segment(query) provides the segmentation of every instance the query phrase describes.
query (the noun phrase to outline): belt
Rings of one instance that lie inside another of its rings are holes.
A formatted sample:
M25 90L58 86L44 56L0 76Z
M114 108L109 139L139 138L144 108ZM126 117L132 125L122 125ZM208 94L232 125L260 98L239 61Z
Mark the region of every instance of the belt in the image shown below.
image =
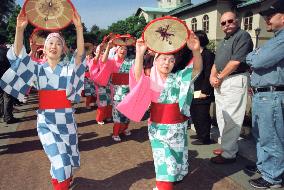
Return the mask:
M166 104L151 102L150 113L150 119L152 122L164 124L173 124L180 123L184 122L188 120L188 118L180 112L179 106L178 103L168 104Z
M229 76L237 74L246 73L248 71L235 71L230 74L229 75Z
M66 90L40 90L38 91L39 95L39 109L56 109L71 108L71 102L67 99L66 94Z
M270 86L268 87L252 87L252 89L254 93L263 92L267 92L280 91L284 91L284 86Z

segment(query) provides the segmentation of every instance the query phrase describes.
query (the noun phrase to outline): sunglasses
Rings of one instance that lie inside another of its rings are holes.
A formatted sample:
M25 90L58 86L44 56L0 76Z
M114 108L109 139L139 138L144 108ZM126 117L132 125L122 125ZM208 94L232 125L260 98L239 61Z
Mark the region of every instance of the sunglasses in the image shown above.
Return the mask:
M227 24L225 23L232 24L234 21L234 19L230 19L226 21L222 21L221 24L221 26L225 26Z

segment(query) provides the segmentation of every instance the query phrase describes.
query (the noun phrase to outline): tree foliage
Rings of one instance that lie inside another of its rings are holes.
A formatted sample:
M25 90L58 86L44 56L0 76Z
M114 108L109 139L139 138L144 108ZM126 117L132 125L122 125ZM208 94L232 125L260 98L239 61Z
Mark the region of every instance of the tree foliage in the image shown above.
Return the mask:
M143 30L147 23L144 17L135 16L131 16L123 20L121 20L115 23L114 23L108 28L109 32L111 32L119 34L129 34L137 38L139 38L141 35Z
M61 31L60 31L65 40L66 44L68 47L72 47L73 49L76 48L76 29L74 25L72 24L70 24L70 25ZM87 32L87 28L85 27L84 23L82 23L83 27L83 32L85 33Z
M0 22L5 22L6 24L9 17L15 8L15 0L1 0L0 13Z
M14 10L13 12L9 18L7 25L7 36L6 34L7 40L6 38L7 42L8 43L12 44L14 41L15 34L16 28L17 17L21 9L22 8L18 5L17 5ZM24 36L24 43L26 46L28 50L29 48L29 38L32 33L34 29L34 27L30 24L29 23L25 31Z
M1 0L0 13L0 44L7 41L7 32L6 34L7 23L10 16L14 10L15 8L15 0Z

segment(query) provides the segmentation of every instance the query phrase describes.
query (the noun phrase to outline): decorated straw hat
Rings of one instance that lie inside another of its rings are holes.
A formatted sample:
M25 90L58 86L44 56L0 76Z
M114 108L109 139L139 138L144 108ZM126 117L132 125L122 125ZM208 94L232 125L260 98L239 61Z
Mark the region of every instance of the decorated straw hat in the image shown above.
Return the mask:
M190 34L189 30L184 21L181 20L175 17L167 16L159 18L153 20L145 27L143 32L142 37L146 44L149 49L157 53L166 54L171 54L176 52L183 48L186 43L186 39L188 39Z
M117 34L110 32L112 33L107 34L109 35L104 36L103 41L104 42L106 43L111 40L117 36Z
M135 44L136 43L136 39L129 34L121 35L118 34L113 40L113 44L120 46L131 46Z
M36 27L41 29L44 30L49 30L53 31L62 29L66 27L71 23L75 9L73 5L70 0L26 0L23 7L30 23Z
M37 46L44 46L45 40L48 34L47 32L42 30L38 28L35 28L33 31L33 32L30 37L30 42L31 40L33 44Z

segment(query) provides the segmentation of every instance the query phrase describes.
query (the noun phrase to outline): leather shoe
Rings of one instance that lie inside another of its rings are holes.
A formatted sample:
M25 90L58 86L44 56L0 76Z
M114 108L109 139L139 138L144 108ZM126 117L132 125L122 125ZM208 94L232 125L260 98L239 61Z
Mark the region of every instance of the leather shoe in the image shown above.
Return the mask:
M12 117L12 118L6 121L6 124L12 124L20 122L21 121L17 118Z
M192 135L191 134L190 139L199 139L198 135Z
M208 140L203 141L205 140L198 140L200 139L193 141L190 143L193 145L207 145L215 143L210 139Z
M249 165L247 166L243 169L247 172L252 173L256 173L261 174L261 173L258 169L256 165Z
M213 163L216 164L228 164L236 162L236 158L225 158L220 155L213 157L209 160Z

